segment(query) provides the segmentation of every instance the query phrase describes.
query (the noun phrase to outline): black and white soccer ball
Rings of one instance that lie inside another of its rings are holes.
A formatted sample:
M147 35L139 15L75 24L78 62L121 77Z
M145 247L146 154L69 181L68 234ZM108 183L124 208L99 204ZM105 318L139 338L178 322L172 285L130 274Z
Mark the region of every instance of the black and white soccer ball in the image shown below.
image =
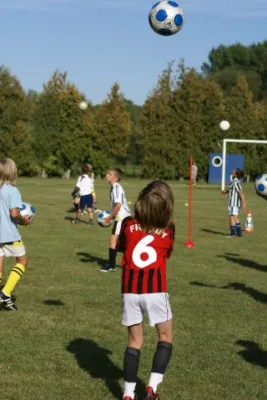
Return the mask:
M178 3L175 1L170 0L170 1L163 0L156 3L151 9L149 15L149 22L152 29L157 33L164 36L170 36L180 31L183 26L184 22L184 17L183 12Z
M22 202L20 208L20 214L24 217L30 217L32 222L35 216L36 210L34 206L31 203L27 202Z
M258 193L263 196L267 196L267 174L262 174L258 176L255 181L255 188Z

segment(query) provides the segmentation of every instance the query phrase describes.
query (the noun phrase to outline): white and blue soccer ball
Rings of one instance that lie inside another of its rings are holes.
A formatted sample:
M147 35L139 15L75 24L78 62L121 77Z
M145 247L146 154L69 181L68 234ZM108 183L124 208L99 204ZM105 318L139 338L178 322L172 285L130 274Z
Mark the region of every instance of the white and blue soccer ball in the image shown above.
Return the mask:
M149 22L152 29L157 33L164 36L170 36L180 31L183 26L184 22L184 15L182 10L179 5L176 1L171 1L163 0L156 3L151 9L149 15Z
M98 213L97 218L97 222L99 226L103 227L107 227L111 226L112 222L112 221L108 224L104 224L104 219L108 217L110 215L110 211L106 210L100 210Z
M36 211L35 207L30 203L28 202L22 202L20 208L20 214L24 217L30 217L32 221L34 219Z
M267 174L262 174L258 176L255 181L255 188L256 190L260 195L267 196Z

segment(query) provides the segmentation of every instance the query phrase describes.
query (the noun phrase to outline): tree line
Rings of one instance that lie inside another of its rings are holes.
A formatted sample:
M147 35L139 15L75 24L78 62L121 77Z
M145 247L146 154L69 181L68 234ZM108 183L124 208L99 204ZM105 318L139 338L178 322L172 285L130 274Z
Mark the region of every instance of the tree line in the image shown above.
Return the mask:
M63 176L67 171L76 176L82 163L91 161L97 174L103 175L110 165L136 166L135 173L142 177L153 178L176 179L188 177L188 160L191 155L199 166L199 177L207 179L209 152L221 152L223 133L219 128L219 122L224 119L229 120L231 128L226 135L232 138L255 139L267 139L267 41L250 46L236 44L229 46L220 46L211 50L207 61L202 66L201 71L185 66L183 59L177 63L171 62L161 74L155 87L148 95L142 106L135 105L131 100L125 98L118 83L114 83L102 104L93 105L75 85L67 80L67 72L55 71L40 93L30 90L26 92L18 79L4 66L0 66L0 154L15 159L21 175ZM230 144L228 152L245 154L247 174L253 176L266 169L267 153L262 145L245 145ZM79 110L79 103L84 99L89 103L86 111Z

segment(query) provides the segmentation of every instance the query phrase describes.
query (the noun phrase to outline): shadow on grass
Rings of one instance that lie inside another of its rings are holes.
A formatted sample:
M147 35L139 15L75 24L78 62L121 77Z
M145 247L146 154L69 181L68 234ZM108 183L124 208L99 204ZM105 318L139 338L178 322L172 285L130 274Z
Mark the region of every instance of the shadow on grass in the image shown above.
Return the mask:
M50 300L46 300L43 302L45 305L52 306L62 306L65 304L60 300L56 300L48 299Z
M238 340L237 339L236 344L241 346L245 348L237 353L243 358L243 359L249 363L265 368L267 368L267 351L261 349L257 343L252 341L246 340Z
M226 253L226 254L216 256L219 258L223 258L228 261L233 263L238 264L247 268L254 269L263 272L267 272L267 266L262 265L254 261L248 259L240 258L236 258L234 257L230 254Z
M107 264L108 263L107 259L104 259L97 256L91 255L90 253L86 252L78 252L77 255L83 257L78 260L84 263L93 263L95 262L101 267Z
M256 301L265 304L267 304L267 294L262 292L258 291L257 290L245 285L246 284L235 282L227 284L229 285L221 286L211 285L203 283L196 281L192 281L194 282L190 282L190 284L195 286L213 288L222 289L233 290L237 290L249 295L251 297Z
M100 347L97 343L92 340L81 338L77 338L70 342L66 349L75 356L75 358L80 368L87 372L92 378L103 380L106 386L115 399L122 399L123 395L119 380L123 378L123 370L115 365L109 356L113 353L108 349ZM138 379L138 390L143 394L145 387L144 383Z
M226 236L225 237L228 235L224 232L221 232L209 229L200 229L200 231L213 234L216 235Z

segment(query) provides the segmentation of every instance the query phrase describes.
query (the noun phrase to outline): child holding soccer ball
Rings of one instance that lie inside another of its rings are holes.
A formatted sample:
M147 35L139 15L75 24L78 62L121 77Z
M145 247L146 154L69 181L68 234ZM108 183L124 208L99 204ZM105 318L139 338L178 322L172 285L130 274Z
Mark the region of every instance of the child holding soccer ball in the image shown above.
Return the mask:
M31 217L22 217L20 213L20 206L22 202L21 195L15 184L17 176L17 168L15 163L12 159L6 158L1 158L0 161L0 242L0 284L4 270L4 263L5 257L16 257L16 264L11 270L6 283L0 293L0 306L4 306L5 310L12 311L16 311L17 308L12 299L12 293L24 273L28 263L28 259L24 245L21 239L21 236L17 228L17 223L24 225L29 225L31 221Z
M118 168L114 168L109 170L106 175L106 180L110 185L110 190L111 212L108 217L104 219L104 224L108 225L115 219L113 226L112 231L109 242L109 263L100 269L101 272L111 272L116 270L116 256L117 252L116 247L117 242L120 232L123 219L131 215L131 211L130 211L126 197L125 192L120 183L123 176L122 170Z
M173 213L174 201L172 190L165 182L157 180L147 185L140 193L134 207L134 218L130 217L124 220L117 246L118 250L123 252L122 265L123 269L122 278L122 324L128 328L128 344L124 356L124 391L123 400L136 400L135 392L139 363L140 353L143 343L143 314L147 312L150 326L156 327L159 339L153 360L150 378L144 394L143 400L160 400L156 389L162 381L171 356L173 335L172 320L172 313L169 302L169 297L167 292L166 259L170 257L173 249L174 237Z

